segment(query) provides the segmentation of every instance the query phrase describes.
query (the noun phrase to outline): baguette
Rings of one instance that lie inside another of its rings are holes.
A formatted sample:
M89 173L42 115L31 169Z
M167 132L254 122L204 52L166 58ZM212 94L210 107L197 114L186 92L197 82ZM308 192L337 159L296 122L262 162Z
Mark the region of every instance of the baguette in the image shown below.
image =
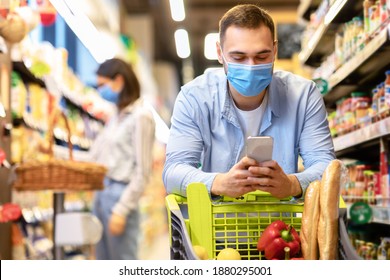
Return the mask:
M303 257L306 260L318 260L319 256L318 242L317 238L318 224L320 212L319 195L321 184L320 180L316 180L311 183L307 189L305 194L304 203L304 209L302 214L301 227L301 245Z
M340 160L332 160L325 170L321 180L320 195L319 199L320 201L320 215L318 227L318 233L319 255L320 260L334 260L338 258L338 233L339 203L341 179L342 163Z

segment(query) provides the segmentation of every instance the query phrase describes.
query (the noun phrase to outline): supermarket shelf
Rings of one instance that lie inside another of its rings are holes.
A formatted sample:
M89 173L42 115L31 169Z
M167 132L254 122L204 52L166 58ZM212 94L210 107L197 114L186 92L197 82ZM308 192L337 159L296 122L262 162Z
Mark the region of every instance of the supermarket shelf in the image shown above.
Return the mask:
M371 208L373 212L373 217L371 222L377 223L390 225L390 208L387 206L370 205ZM352 203L346 203L347 209L347 216L349 220L350 216L349 210L352 205Z
M91 88L88 93L84 91L87 89L79 89L75 91L70 89L65 85L53 77L49 75L44 77L45 83L50 93L58 98L64 97L64 98L82 111L88 114L90 117L102 122L103 123L116 111L116 107L109 102L99 97L97 93L92 92L96 91Z
M354 71L358 70L359 66L369 59L371 57L382 47L383 47L388 40L388 32L389 28L385 28L366 45L365 48L356 55L335 72L334 74L330 76L329 81L329 87L330 89L335 87L349 75Z
M373 211L373 222L381 223L390 225L390 208L388 207L374 206L372 207Z
M55 158L64 159L69 159L69 150L68 148L64 146L54 145L53 147L53 151ZM88 152L87 151L77 150L73 150L72 152L73 160L78 161L90 161L90 156Z
M352 91L358 88L362 88L364 84L379 77L385 79L384 72L390 64L389 60L384 58L390 57L390 34L390 25L382 29L372 40L368 42L364 49L359 52L351 59L344 64L330 76L328 81L329 85L329 92L323 96L327 103L332 103L348 94Z
M43 133L46 133L48 129L48 126L46 122L39 122L33 119L29 114L25 113L23 116L23 120L24 124L30 128ZM71 136L71 141L73 145L78 147L82 149L88 150L91 146L92 140L89 139L84 137L81 137L74 135ZM68 133L62 129L58 128L54 128L54 137L58 140L64 142L66 142L68 138Z
M319 5L322 1L323 0L301 0L299 4L297 14L298 12L298 17L309 21L310 19L310 15Z
M333 37L338 27L333 24L345 22L361 12L363 0L354 1L340 0L336 0L329 9L322 22L318 27L305 48L299 53L298 57L301 63L312 66L319 66L321 62L321 58L330 53L334 50L334 42Z
M339 136L333 139L334 146L336 153L340 152L349 148L355 147L355 146L370 142L370 141L378 139L381 137L388 136L390 135L390 118L386 118L367 126L351 132L345 135Z

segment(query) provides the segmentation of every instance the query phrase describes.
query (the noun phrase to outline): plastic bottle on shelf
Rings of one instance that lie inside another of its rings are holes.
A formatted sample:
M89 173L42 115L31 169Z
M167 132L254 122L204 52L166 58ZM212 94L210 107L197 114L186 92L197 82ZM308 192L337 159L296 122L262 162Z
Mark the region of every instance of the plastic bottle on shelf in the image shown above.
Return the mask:
M373 2L369 0L364 0L363 5L364 11L363 9L364 25L364 31L367 36L370 32L370 22L369 9L373 4Z

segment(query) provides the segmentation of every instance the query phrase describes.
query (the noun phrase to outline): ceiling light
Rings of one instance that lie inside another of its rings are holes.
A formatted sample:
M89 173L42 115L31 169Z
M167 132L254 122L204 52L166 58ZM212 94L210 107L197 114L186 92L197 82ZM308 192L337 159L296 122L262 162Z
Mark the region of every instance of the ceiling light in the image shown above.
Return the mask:
M218 59L216 47L216 43L219 39L219 33L210 33L205 36L204 45L204 55L207 59L212 60L216 60Z
M170 4L171 16L174 21L183 21L185 18L185 12L183 0L169 0Z
M176 48L177 54L180 58L187 58L189 57L191 53L189 41L188 32L184 29L179 29L177 30L176 30L174 35L175 39Z

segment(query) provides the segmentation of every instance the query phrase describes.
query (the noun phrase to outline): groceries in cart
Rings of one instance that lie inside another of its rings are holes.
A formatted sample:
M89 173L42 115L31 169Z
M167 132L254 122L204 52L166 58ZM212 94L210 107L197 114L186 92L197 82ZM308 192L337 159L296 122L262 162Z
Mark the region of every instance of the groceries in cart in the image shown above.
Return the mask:
M345 184L347 176L346 169L340 160L334 160L328 165L321 179L311 183L306 191L304 203L289 199L278 199L267 193L258 191L247 194L239 198L225 198L217 201L211 199L206 187L203 183L190 183L187 189L187 197L171 194L166 197L166 203L169 217L171 240L171 259L207 259L211 260L228 259L254 260L271 259L294 259L317 260L346 259L360 259L350 242L346 228L346 206L340 195L340 185ZM270 234L270 228L277 225L276 229ZM266 238L266 242L260 241Z

